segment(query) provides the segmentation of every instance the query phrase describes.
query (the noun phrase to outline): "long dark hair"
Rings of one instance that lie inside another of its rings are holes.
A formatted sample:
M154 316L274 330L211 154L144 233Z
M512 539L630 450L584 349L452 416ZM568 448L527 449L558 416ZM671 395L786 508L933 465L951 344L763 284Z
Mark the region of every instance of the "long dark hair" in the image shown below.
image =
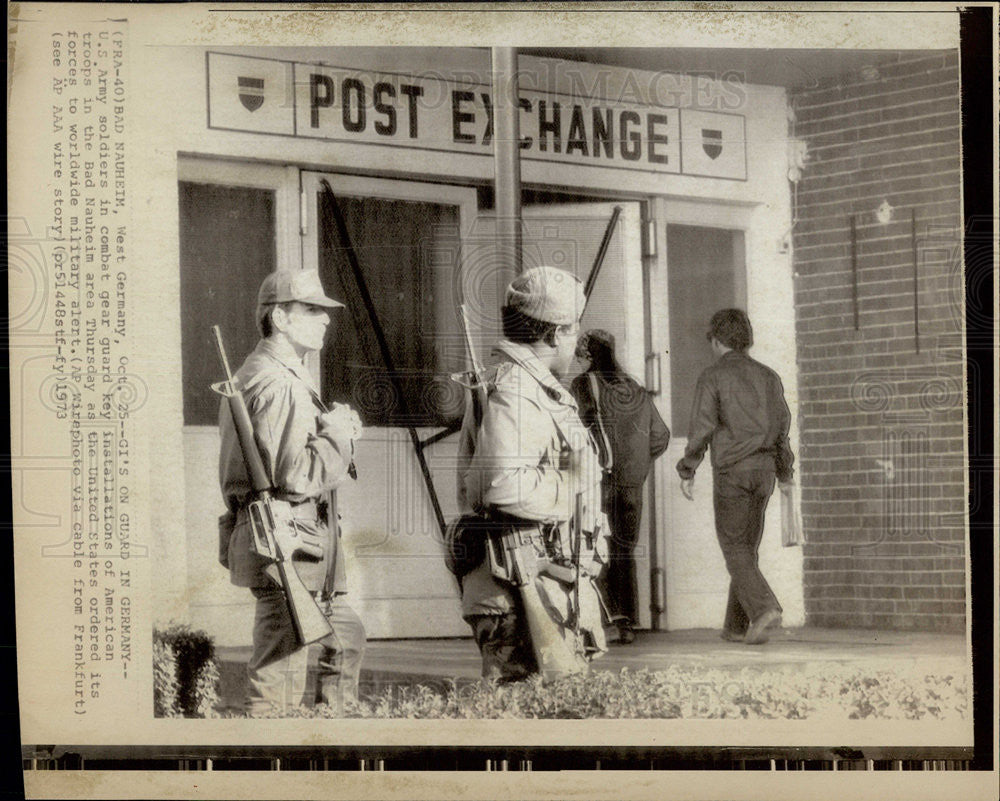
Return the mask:
M587 370L599 373L607 380L620 380L629 378L628 374L615 357L615 343L614 336L609 332L599 329L593 329L584 333L579 339L576 352L579 357L590 359L590 365Z

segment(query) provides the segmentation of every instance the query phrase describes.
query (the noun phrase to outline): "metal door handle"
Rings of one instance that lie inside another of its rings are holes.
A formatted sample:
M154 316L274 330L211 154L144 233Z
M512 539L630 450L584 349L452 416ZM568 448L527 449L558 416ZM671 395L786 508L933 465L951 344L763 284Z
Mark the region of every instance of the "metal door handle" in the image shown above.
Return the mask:
M661 353L655 353L647 354L646 359L646 385L649 392L654 395L659 395L661 392Z

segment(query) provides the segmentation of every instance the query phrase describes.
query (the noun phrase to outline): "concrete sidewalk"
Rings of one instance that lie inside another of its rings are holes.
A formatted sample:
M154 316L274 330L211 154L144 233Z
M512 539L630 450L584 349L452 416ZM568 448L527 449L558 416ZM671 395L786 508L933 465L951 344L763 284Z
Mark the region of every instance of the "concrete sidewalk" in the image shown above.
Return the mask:
M637 632L635 642L626 646L611 642L608 653L592 664L593 669L617 672L626 667L632 670L662 670L674 665L732 669L751 667L772 668L785 665L817 666L824 664L856 664L876 669L891 669L894 665L918 663L929 672L944 670L961 671L968 665L965 638L959 635L858 630L799 628L777 630L767 644L752 646L723 641L716 630L701 629L670 632ZM369 643L365 668L374 673L434 677L475 678L479 676L480 664L478 652L472 639L378 641Z
M593 663L592 669L619 672L622 668L660 670L676 666L731 670L747 668L770 669L798 665L805 671L821 671L824 666L856 666L871 671L901 669L917 666L927 673L968 674L969 660L964 636L932 633L834 629L801 628L776 630L767 644L751 646L721 640L718 631L705 629L664 632L638 631L635 642L627 646L611 643L608 653ZM369 641L360 683L363 696L377 693L390 686L421 683L439 687L447 680L472 681L480 676L480 658L473 639L423 639ZM235 706L245 691L245 665L250 648L218 648L222 678L220 693L226 706Z

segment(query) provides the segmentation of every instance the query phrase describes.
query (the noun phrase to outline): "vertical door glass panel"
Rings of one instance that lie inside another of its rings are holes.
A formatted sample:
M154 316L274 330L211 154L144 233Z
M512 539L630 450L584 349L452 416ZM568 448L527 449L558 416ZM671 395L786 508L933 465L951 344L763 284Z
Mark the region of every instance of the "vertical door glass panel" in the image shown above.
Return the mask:
M711 317L719 309L734 307L745 308L746 292L744 232L737 230L673 224L667 226L668 289L669 310L672 430L681 437L687 436L696 380L701 371L712 363L714 357L706 335Z
M449 376L465 367L456 313L454 275L459 249L459 214L456 206L428 202L340 196L338 202L395 368L396 386L384 366L377 339L331 213L324 213L324 195L319 196L322 229L319 244L319 271L329 295L345 303L346 308L335 311L322 362L322 383L325 400L348 402L357 409L366 426L444 426L460 418L465 404L462 390Z
M231 366L235 370L257 342L258 335L253 318L258 287L265 276L276 269L275 218L275 193L271 190L186 182L179 182L181 313L182 333L183 404L185 425L217 425L219 400L209 385L223 379L211 327L217 323L222 328Z

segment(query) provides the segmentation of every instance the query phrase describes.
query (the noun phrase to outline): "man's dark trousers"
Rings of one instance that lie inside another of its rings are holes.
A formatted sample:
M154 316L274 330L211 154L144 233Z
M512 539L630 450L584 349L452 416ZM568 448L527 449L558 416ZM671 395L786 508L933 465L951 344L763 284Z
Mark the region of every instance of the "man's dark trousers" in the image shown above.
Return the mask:
M765 508L774 489L775 471L772 466L736 466L723 472L715 472L713 498L717 535L731 579L724 627L726 631L741 635L746 632L749 622L771 609L781 612L781 606L758 567L758 549L763 532Z
M639 534L643 508L644 490L643 485L611 485L610 490L611 494L610 507L607 511L611 535L609 542L609 564L604 583L607 597L612 607L612 613L625 616L632 625L638 625L638 594L635 559L633 554Z

